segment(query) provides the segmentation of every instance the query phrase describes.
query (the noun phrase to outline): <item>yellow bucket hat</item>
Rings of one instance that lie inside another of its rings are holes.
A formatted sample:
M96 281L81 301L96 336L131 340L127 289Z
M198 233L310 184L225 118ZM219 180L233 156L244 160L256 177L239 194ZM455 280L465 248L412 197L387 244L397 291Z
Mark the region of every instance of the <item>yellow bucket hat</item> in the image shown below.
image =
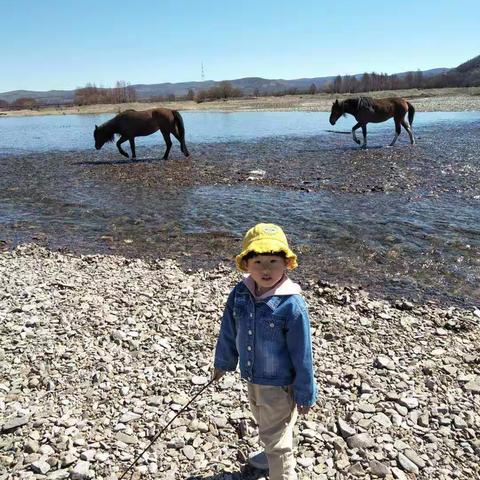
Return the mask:
M238 269L242 271L246 271L242 263L243 258L250 252L254 252L258 254L284 252L286 256L287 268L292 269L297 268L297 256L289 247L285 234L281 228L275 224L259 223L247 231L243 240L242 247L242 252L236 256L236 264Z

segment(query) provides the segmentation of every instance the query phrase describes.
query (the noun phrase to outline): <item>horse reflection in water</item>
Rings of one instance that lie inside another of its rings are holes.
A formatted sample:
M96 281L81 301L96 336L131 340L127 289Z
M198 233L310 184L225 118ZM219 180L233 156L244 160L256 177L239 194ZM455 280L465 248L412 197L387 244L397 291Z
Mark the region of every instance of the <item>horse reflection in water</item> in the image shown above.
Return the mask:
M367 130L366 126L368 122L378 123L383 122L393 117L395 124L395 135L389 146L393 146L401 132L402 125L409 135L411 144L416 144L411 126L413 122L415 110L412 104L404 99L399 97L380 99L374 99L370 97L357 97L338 102L338 99L333 103L331 111L330 120L331 125L335 125L339 117L348 113L354 116L358 123L352 129L353 140L358 144L361 144L356 135L355 131L361 127L364 141L361 148L366 149L367 145ZM408 112L408 122L404 119Z
M131 109L123 111L110 120L99 126L95 125L94 136L96 149L99 151L106 142L113 142L115 133L121 135L116 144L117 148L122 155L128 158L128 153L124 151L121 145L128 140L130 144L133 159L136 159L135 144L135 137L151 135L160 129L166 144L166 150L162 159L167 160L172 144L170 134L172 134L180 143L182 153L188 158L189 154L185 141L185 132L183 120L178 111L164 108L157 108L143 111L138 111Z

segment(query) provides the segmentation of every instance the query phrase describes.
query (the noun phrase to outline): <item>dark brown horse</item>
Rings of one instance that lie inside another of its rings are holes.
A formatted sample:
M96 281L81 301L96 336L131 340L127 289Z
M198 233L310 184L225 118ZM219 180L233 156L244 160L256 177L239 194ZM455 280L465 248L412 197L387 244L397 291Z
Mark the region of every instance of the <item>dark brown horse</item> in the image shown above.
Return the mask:
M132 153L132 158L136 158L134 138L138 136L146 136L154 133L160 129L166 144L166 150L162 159L167 160L172 144L170 134L173 134L176 139L180 142L182 152L187 158L189 154L185 141L185 131L182 117L178 111L164 108L157 108L143 111L136 111L132 109L126 110L120 113L110 120L99 126L95 125L94 136L96 149L99 151L106 142L113 142L115 133L121 135L116 144L120 154L128 158L130 156L120 147L123 142L129 141Z
M357 97L338 102L338 99L333 103L331 111L330 120L331 125L335 124L339 117L348 113L354 116L358 123L352 129L353 140L358 144L362 143L357 139L355 131L361 127L364 141L362 148L366 149L367 145L366 137L367 133L366 124L370 122L376 123L383 122L393 117L395 124L395 135L390 145L393 146L401 132L401 126L403 126L409 135L411 144L416 144L411 126L413 122L415 110L413 106L407 101L399 97L380 99L374 99L370 97ZM408 112L408 123L406 122L405 117Z

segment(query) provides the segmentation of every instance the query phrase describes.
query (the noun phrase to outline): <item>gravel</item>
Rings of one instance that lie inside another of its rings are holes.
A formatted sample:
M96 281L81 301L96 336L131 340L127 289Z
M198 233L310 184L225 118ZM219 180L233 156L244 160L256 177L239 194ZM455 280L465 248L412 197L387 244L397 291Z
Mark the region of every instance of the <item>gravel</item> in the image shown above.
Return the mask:
M115 256L61 254L27 243L0 255L0 479L118 479L131 461L208 380L220 317L227 295L239 276L228 263L208 270L184 271L172 260L149 261ZM479 479L480 431L479 358L480 327L477 309L396 303L375 299L359 287L340 287L309 277L302 285L310 309L315 363L320 394L318 404L296 424L296 436L299 479L395 478L400 479ZM240 470L249 453L259 449L257 430L248 408L245 384L231 374L206 390L188 410L180 415L135 466L136 478L235 480L261 478L262 473ZM463 328L448 329L452 321Z

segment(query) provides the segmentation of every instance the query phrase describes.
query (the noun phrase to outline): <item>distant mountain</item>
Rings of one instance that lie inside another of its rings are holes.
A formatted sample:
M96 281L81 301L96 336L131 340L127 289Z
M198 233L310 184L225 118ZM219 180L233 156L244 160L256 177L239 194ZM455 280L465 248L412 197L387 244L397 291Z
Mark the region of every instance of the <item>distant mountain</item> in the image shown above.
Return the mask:
M290 80L278 79L266 79L259 77L248 77L229 81L235 88L239 88L247 94L252 94L256 92L279 92L296 88L300 90L306 90L314 83L317 88L321 88L327 83L333 80L335 76L304 78ZM155 97L171 95L182 96L186 95L190 89L194 91L209 89L221 83L216 81L205 81L201 82L191 82L148 84L139 84L133 85L139 100L147 100ZM67 104L73 102L75 90L30 91L26 90L16 90L0 94L0 100L11 102L23 97L33 98L43 104ZM447 67L422 71L424 79L447 71ZM401 72L396 75L403 78L408 72ZM354 76L361 79L363 73Z
M480 86L480 55L479 55L465 62L453 69L451 69L446 72L442 72L438 75L434 76L430 81L436 83L452 86Z

